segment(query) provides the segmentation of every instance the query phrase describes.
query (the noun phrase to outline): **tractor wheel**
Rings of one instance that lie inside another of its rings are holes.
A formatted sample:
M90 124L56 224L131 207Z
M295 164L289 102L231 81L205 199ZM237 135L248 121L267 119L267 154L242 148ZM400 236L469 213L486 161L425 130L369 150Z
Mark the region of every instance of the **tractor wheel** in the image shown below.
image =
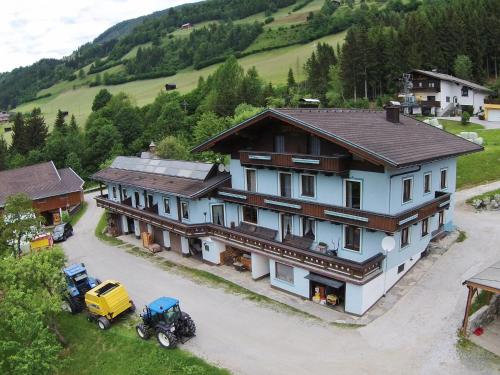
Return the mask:
M76 300L70 297L66 297L63 302L63 310L70 312L72 314L76 314L82 311L82 307L80 303Z
M194 336L196 331L196 327L195 323L192 319L187 313L184 321L183 334L185 336L190 336L188 337Z
M150 338L150 334L149 330L147 330L143 323L141 323L136 326L136 331L138 335L141 339L146 340Z
M173 333L168 330L159 330L156 335L157 337L158 342L163 348L172 349L176 347L177 345L177 338Z
M129 312L133 313L134 312L136 311L136 307L133 301L130 301L131 305L129 308Z
M98 327L102 330L106 330L110 328L111 324L110 320L103 316L102 316L97 319L97 321Z

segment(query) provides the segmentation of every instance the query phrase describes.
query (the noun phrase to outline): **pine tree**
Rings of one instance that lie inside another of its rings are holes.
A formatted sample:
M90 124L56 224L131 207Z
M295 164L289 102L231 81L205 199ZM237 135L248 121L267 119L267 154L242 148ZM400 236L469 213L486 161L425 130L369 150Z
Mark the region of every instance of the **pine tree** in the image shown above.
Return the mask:
M76 122L75 116L73 115L72 114L70 121L69 128L69 132L73 133L77 133L79 130L78 126Z
M27 118L26 125L26 137L28 149L30 151L34 149L40 149L44 147L48 133L48 129L45 123L45 120L41 112L41 108L34 108Z
M68 129L65 119L66 114L65 114L60 110L58 110L56 118L54 125L54 131L56 131L64 135L65 134L66 134Z
M294 88L295 88L296 84L296 83L293 72L293 71L291 67L288 72L287 81L287 85L288 91L289 91Z
M256 106L260 106L263 102L263 98L262 94L263 90L263 83L259 76L257 71L255 67L251 67L247 72L245 76L242 81L241 88L241 94L240 94L242 102Z
M0 171L3 170L7 169L8 149L7 144L4 138L3 139L3 135L0 135Z
M14 117L13 131L11 148L15 153L23 154L27 153L28 149L27 141L26 128L25 122L22 113L18 112Z

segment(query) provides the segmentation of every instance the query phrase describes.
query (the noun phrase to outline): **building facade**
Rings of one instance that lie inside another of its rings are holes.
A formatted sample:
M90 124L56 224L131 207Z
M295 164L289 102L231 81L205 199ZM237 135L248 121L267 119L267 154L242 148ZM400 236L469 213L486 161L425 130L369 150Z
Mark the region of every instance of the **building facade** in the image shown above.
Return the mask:
M58 224L61 220L63 211L70 211L78 206L84 201L83 194L83 189L84 181L70 168L57 169L52 161L0 172L0 211L4 206L9 196L18 193L24 193L33 200L33 207L38 210L45 219L45 224Z
M186 255L191 255L213 264L229 264L239 269L248 269L254 279L267 278L272 287L357 315L362 315L419 260L431 240L452 229L457 156L481 150L480 146L405 116L399 117L399 108L388 108L387 113L382 111L295 109L267 110L196 147L194 152L210 150L230 156L229 174L224 167L201 163L189 163L179 166L187 171L204 170L197 178L175 176L174 162L133 158L128 162L119 157L111 167L94 175L95 179L107 184L107 196L97 197L97 203L111 212L111 225L117 228L117 233L132 232L137 236L146 231L162 246ZM382 248L382 240L390 235L396 243L393 251L386 253ZM148 163L156 163L156 171Z
M419 113L425 115L448 116L457 113L458 110L465 110L469 111L471 115L479 112L484 106L486 97L493 92L485 87L472 82L468 81L449 75L432 71L416 70L411 71L412 77L412 87L411 91L414 102L413 113L415 114Z

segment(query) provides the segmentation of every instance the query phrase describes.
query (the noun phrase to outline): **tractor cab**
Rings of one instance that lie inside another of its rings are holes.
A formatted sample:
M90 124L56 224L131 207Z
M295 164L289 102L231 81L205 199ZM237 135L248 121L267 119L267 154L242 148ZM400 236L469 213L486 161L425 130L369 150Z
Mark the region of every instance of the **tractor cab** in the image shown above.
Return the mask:
M66 280L68 293L73 297L82 296L89 290L97 286L100 282L96 279L92 277L88 276L84 263L79 264L73 264L68 267L63 269L63 271Z
M146 340L153 335L156 335L158 341L161 346L165 348L172 348L176 347L178 342L184 343L189 339L195 336L196 328L195 323L187 313L181 311L178 300L170 297L160 297L146 306L141 316L143 322L136 326L137 333L140 338Z
M169 324L173 324L179 319L181 315L181 311L179 306L179 302L177 299L166 297L161 297L151 303L145 307L141 316L145 319L151 321L152 324L155 324L159 322L163 322Z

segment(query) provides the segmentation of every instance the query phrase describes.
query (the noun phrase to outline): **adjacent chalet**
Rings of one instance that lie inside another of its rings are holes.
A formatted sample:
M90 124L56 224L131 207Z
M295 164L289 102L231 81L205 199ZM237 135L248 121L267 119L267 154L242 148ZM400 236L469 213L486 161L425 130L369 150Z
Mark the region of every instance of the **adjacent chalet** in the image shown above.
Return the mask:
M59 223L61 219L62 211L71 210L80 205L83 201L83 187L84 181L70 168L57 169L52 161L29 166L0 172L0 211L4 206L7 198L11 195L18 193L26 193L33 201L33 205L45 218L47 224Z
M420 113L424 115L449 116L450 114L457 113L457 110L466 110L474 114L478 113L484 106L485 98L493 92L490 89L475 83L446 74L440 73L433 71L427 71L415 69L411 72L412 78L411 100L413 105L412 110L414 114Z
M399 107L388 107L386 111L323 109L268 109L196 147L193 152L212 151L230 156L229 168L212 164L119 156L110 167L95 174L92 178L107 184L107 194L97 198L97 204L110 212L110 224L117 233L134 233L138 237L147 231L162 247L215 264L230 264L239 269L248 269L254 279L267 278L272 287L354 314L362 315L421 258L431 240L453 229L453 208L456 173L456 157L481 150L481 146L400 114ZM395 240L395 250L384 252L381 241L388 236Z

